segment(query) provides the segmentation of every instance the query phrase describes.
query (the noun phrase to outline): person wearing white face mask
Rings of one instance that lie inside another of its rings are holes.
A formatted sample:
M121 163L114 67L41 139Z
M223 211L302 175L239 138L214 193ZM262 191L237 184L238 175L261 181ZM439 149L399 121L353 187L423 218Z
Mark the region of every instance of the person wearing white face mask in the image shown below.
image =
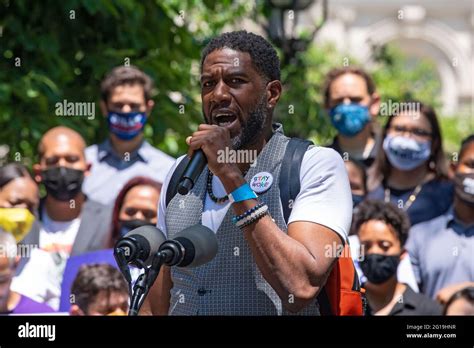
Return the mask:
M408 213L411 225L432 219L446 212L452 203L454 189L453 184L448 178L448 167L444 157L440 129L435 112L432 108L420 102L411 102L410 105L417 105L410 112L406 111L394 115L388 119L383 131L383 142L374 166L369 172L369 193L368 198L391 202Z

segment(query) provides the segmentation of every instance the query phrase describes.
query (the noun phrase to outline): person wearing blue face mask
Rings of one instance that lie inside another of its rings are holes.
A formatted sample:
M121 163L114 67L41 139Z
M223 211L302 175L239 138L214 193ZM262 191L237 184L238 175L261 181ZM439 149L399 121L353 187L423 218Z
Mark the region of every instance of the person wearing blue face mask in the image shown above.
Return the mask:
M137 175L145 175L159 182L163 182L167 173L171 168L174 162L173 158L155 148L144 140L143 130L146 124L150 122L151 114L154 104L152 99L153 81L149 76L134 66L121 66L115 68L106 76L101 85L101 110L107 121L109 136L103 143L90 146L86 149L86 158L92 165L90 176L85 179L83 189L88 196L104 204L112 204L125 183Z
M324 92L324 102L326 111L330 118L332 124L338 132L332 143L328 146L340 153L345 161L350 158L361 162L367 169L371 166L375 160L380 139L378 129L374 119L378 114L380 107L380 98L375 89L375 85L369 74L360 68L352 67L345 67L331 70L327 75L323 90Z
M448 170L443 151L440 129L434 109L417 101L404 102L404 105L412 105L411 110L405 110L389 118L384 128L383 139L376 162L369 173L369 193L368 198L391 202L407 212L412 225L434 218L446 212L452 203L454 189L453 184L448 178Z

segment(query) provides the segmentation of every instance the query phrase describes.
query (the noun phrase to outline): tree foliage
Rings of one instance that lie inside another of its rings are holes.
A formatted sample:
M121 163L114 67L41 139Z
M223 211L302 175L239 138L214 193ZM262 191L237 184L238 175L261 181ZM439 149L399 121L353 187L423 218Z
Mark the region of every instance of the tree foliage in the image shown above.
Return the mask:
M245 2L197 0L181 1L177 0L155 1L125 0L73 0L53 1L2 0L0 4L0 131L1 143L9 146L9 160L16 159L28 164L35 160L36 147L41 135L48 129L61 123L80 132L89 144L101 141L107 134L105 118L101 117L99 109L99 86L104 75L114 66L130 64L136 65L153 77L156 83L155 108L145 129L146 138L153 144L174 155L185 148L184 137L202 120L198 80L200 51L206 39L220 32L222 27L245 15L249 10ZM72 102L95 102L95 118L56 116L55 104L65 100Z
M9 146L8 159L30 164L35 160L37 143L44 132L55 125L63 124L80 132L88 144L100 142L107 134L106 123L99 110L99 85L104 76L114 65L135 64L153 77L156 83L155 108L145 129L145 136L154 145L175 156L186 151L184 139L203 121L198 80L200 51L208 39L245 17L269 16L265 6L258 6L253 10L251 2L230 0L156 0L152 1L126 0L72 0L54 1L0 0L0 143ZM286 132L291 135L311 138L320 144L327 143L335 133L324 110L322 102L322 86L325 74L333 67L357 63L351 58L337 52L333 46L312 44L306 52L298 53L294 63L282 67L284 93L276 111L276 119L284 123ZM439 92L439 85L433 64L424 61L409 68L405 57L392 47L374 48L374 67L372 71L383 100L399 101L410 96L433 103ZM64 101L95 103L95 118L60 116L56 115L55 104Z

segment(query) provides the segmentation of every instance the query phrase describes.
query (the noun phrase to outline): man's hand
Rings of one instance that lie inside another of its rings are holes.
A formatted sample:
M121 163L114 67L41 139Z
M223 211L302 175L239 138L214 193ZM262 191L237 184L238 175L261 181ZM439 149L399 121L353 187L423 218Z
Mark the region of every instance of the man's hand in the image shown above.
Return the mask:
M230 133L228 129L224 127L220 127L216 125L201 124L196 132L195 132L185 140L189 146L188 155L190 159L194 151L201 149L204 153L206 157L209 170L220 179L228 194L243 184L245 180L239 167L234 163L228 163L225 157L219 155L225 152L227 148L232 151L232 145L230 137Z
M446 304L453 294L460 290L461 290L470 286L474 286L474 282L462 282L464 283L459 283L445 287L439 290L437 294L436 295L436 300L442 304Z
M227 163L219 158L219 154L227 148L232 149L229 130L224 127L220 127L216 125L201 124L196 132L186 139L187 144L189 145L188 156L191 157L194 151L201 149L206 156L209 169L218 177L230 169L232 170L239 169L233 164Z

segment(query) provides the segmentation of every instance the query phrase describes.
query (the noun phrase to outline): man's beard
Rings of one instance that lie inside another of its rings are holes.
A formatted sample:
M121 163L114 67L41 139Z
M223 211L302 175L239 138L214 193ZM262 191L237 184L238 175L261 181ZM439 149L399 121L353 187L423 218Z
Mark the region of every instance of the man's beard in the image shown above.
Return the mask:
M231 139L233 149L235 150L242 149L253 141L261 135L265 126L267 119L266 94L264 93L257 104L253 110L249 112L249 117L245 124L242 124L242 130L240 134Z

